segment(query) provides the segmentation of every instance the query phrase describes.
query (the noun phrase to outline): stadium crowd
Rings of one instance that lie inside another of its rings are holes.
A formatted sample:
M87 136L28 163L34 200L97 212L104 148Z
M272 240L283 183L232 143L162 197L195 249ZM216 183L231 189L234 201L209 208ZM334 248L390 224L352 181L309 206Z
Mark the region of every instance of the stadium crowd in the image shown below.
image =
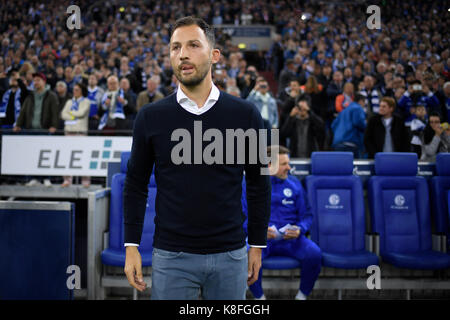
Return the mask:
M366 24L368 16L364 2L276 1L163 1L97 1L80 1L81 29L69 30L66 25L68 2L51 1L46 3L23 1L14 2L3 0L0 4L0 120L3 131L32 133L130 135L135 115L143 105L162 98L177 90L177 80L171 69L168 44L172 25L177 18L188 15L198 16L216 27L216 43L222 54L220 61L212 67L214 82L219 89L253 102L260 112L268 128L280 128L280 143L290 148L292 157L310 157L311 152L319 150L350 150L359 158L371 158L379 151L414 151L424 160L433 161L437 152L448 152L450 145L450 52L447 33L449 22L446 1L399 1L393 2L375 1L381 8L381 29L369 29ZM258 53L258 59L249 60L246 52L231 43L230 36L220 28L221 24L247 25L252 24L273 25L276 31L270 51Z

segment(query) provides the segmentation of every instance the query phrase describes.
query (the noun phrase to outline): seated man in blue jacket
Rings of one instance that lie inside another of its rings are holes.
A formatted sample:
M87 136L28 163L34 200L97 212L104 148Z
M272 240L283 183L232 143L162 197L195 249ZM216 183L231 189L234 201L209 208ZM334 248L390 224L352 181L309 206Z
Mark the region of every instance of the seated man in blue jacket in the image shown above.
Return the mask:
M297 178L289 176L291 168L289 165L289 150L282 146L272 146L268 148L268 157L274 152L278 153L278 171L272 172L271 181L272 188L271 203L271 213L267 235L267 247L262 250L262 260L270 256L282 256L291 257L301 262L301 278L300 287L295 299L300 300L305 300L312 290L321 270L321 250L314 242L306 237L306 234L310 228L312 221L312 213L307 198L307 196L300 182ZM250 289L256 299L265 299L262 287L262 268L261 270L258 279L254 284L250 286ZM247 214L245 188L243 188L242 204L244 213ZM269 168L275 169L276 166L269 164Z

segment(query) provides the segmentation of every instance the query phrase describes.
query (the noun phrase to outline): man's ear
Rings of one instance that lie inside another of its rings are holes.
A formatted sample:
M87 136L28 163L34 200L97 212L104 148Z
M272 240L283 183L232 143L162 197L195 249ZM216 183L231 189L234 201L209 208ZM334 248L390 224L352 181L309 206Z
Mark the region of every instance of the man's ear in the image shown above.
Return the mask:
M211 60L213 64L217 63L220 59L221 53L219 49L214 49L213 48L211 56L212 54L212 56Z

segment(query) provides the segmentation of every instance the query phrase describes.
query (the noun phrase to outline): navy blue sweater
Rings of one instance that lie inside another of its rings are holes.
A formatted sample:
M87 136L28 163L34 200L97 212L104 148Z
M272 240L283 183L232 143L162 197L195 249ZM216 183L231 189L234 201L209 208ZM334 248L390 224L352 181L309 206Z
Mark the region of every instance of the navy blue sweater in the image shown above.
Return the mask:
M252 245L266 245L267 228L270 212L271 185L269 176L261 175L260 169L264 166L258 159L256 165L249 162L249 139L246 139L245 147L238 151L236 139L233 164L206 164L202 158L201 164L194 164L194 159L199 156L194 154L194 121L201 121L202 133L211 128L218 129L223 135L223 162L228 163L226 155L226 129L252 129L258 130L264 128L262 119L255 105L220 91L220 97L214 106L206 112L200 115L191 114L178 104L175 93L161 100L143 107L137 115L134 126L132 147L124 189L124 242L140 243L146 206L149 179L154 164L156 183L157 187L154 247L165 250L204 254L223 252L236 249L245 245L245 233L243 229L244 216L241 204L243 170L245 170L248 210L248 242ZM175 164L171 156L173 148L180 144L181 140L171 141L172 133L180 127L189 131L191 139L190 163ZM237 154L245 152L245 164L237 163ZM211 141L202 141L202 151L209 145Z

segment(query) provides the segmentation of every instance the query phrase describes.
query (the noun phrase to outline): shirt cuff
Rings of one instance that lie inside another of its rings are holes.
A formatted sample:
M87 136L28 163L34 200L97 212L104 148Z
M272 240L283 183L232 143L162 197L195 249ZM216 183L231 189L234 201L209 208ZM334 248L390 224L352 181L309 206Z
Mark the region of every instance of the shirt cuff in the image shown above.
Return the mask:
M264 245L253 245L249 244L250 247L257 248L267 248L267 246L266 245L262 246Z
M132 243L124 243L124 245L125 247L130 246L134 246L138 247L139 245L140 244Z

